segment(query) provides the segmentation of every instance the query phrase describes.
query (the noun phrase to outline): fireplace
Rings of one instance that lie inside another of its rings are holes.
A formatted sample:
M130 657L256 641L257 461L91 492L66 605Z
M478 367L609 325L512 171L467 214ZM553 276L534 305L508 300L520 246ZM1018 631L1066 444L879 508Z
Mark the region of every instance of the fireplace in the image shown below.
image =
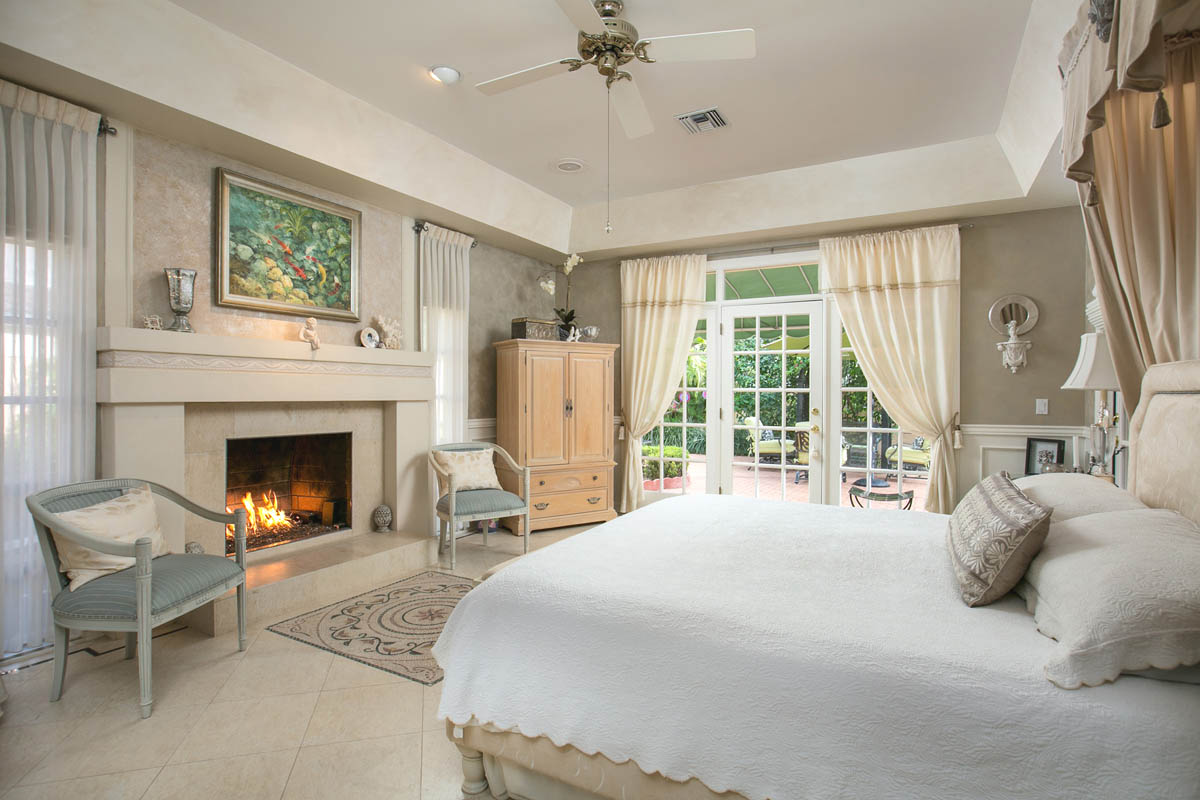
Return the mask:
M347 528L351 519L351 433L322 434L226 439L226 506L229 511L239 508L247 509L247 551L259 550L305 539ZM234 553L233 527L229 526L226 537L226 555Z

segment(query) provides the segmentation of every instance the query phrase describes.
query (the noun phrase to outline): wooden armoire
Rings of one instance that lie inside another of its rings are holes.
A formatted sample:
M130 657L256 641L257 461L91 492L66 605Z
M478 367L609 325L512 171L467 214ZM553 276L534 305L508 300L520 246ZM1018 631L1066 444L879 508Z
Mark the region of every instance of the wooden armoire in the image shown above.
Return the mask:
M497 355L497 443L531 471L531 531L614 519L614 356L617 344L565 342L516 339L495 343ZM501 481L507 490L520 494L520 480L507 470L500 470ZM520 517L504 520L509 529L519 533Z

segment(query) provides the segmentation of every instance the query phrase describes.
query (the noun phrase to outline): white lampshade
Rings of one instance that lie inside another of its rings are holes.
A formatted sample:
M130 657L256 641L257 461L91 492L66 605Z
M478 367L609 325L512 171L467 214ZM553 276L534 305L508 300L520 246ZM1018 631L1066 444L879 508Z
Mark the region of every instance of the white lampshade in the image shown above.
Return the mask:
M1071 374L1061 388L1066 389L1103 391L1116 390L1119 386L1104 332L1083 333L1076 363Z

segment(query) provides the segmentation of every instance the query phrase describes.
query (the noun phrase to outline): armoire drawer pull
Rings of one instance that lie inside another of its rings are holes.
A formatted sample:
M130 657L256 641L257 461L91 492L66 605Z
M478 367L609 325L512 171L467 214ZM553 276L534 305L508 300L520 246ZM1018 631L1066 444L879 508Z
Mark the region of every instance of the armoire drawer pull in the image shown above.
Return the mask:
M545 480L540 480L539 482L539 486L545 486Z
M587 498L587 503L594 505L599 502L603 498L599 497L591 497Z
M597 481L599 478L599 476L597 475L593 475L592 481Z
M544 502L540 503L533 504L535 509L541 511L549 507L549 503Z

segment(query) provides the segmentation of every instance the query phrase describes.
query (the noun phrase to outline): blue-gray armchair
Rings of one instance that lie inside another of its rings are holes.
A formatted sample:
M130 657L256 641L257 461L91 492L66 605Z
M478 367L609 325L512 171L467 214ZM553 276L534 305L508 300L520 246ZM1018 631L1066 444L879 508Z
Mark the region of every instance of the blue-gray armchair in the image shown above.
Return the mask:
M246 510L238 509L232 513L212 511L198 506L172 490L149 481L130 479L110 479L79 483L46 490L27 497L26 502L33 517L50 582L54 628L54 664L50 698L54 702L61 698L68 654L68 630L125 631L125 658L138 657L141 715L149 718L152 708L151 660L152 629L219 597L236 586L239 650L245 650L245 558ZM125 490L148 484L152 492L205 519L235 526L236 559L204 554L170 554L152 558L150 537L141 537L133 544L97 538L60 519L57 514L94 505L121 496ZM94 579L73 591L67 590L68 578L59 571L59 557L51 531L57 536L98 552L136 558L135 566Z
M450 553L450 568L454 570L456 563L456 529L458 523L484 520L483 543L485 548L491 520L506 517L524 517L523 534L523 553L529 553L529 527L530 470L522 467L500 446L488 443L471 442L437 445L428 457L437 478L439 498L436 505L436 512L439 519L439 555L448 548ZM523 490L520 496L504 490L490 489L458 490L454 476L443 469L434 458L432 452L490 450L503 461L503 466L521 477Z

